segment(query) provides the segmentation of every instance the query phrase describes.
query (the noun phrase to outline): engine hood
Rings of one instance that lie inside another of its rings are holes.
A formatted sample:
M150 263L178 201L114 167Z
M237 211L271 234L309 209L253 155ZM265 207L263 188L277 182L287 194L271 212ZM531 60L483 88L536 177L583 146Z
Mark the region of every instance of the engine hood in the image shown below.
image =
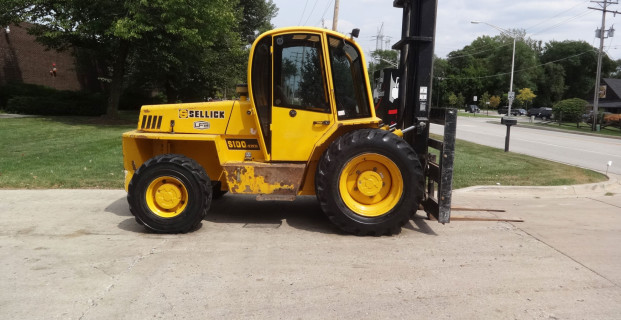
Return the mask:
M224 134L231 115L233 107L239 101L219 101L215 102L209 102L157 105L147 105L142 107L137 128L139 131L148 132L185 133L220 134Z

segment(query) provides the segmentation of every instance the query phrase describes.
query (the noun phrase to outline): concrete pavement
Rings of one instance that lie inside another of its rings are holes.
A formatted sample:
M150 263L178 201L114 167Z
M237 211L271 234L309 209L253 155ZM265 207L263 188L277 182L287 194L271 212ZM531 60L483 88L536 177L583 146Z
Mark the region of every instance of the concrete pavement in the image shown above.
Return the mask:
M443 225L419 217L406 226L401 234L390 237L358 237L342 234L325 219L314 197L303 197L293 202L256 202L250 197L227 196L216 202L199 230L183 235L162 235L147 233L130 215L123 190L0 190L0 273L0 315L6 319L144 319L148 318L183 319L327 319L433 318L451 319L618 319L621 311L621 184L616 176L612 182L579 188L590 192L567 193L565 189L533 195L515 188L460 189L454 193L454 207L504 209L505 213L471 212L453 212L453 216L523 218L523 223L488 221L456 221Z

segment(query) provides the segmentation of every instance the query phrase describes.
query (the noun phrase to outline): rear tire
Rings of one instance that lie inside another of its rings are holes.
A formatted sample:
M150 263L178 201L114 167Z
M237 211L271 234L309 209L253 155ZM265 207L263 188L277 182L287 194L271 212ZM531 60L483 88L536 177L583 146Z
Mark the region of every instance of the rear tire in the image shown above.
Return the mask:
M185 233L195 228L201 222L209 208L212 198L212 190L210 180L202 167L197 162L182 155L172 154L164 154L152 158L143 164L134 174L128 186L128 201L130 210L138 222L142 224L149 230L160 233Z
M395 234L400 232L402 226L410 219L417 209L423 193L423 173L419 160L411 146L402 139L387 131L376 129L362 129L345 134L333 142L323 155L319 163L315 178L317 198L324 212L333 223L346 232L358 235L374 235Z

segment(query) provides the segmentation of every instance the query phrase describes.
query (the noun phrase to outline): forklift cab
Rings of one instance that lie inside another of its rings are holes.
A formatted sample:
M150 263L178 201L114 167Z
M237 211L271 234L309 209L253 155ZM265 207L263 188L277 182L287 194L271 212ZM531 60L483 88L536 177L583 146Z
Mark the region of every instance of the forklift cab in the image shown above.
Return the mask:
M378 122L372 107L365 62L361 49L356 43L341 34L320 28L298 28L277 29L263 34L253 44L249 66L249 96L257 115L257 124L265 147L266 159L273 161L307 161L319 140L335 126L345 121L359 119L368 119L372 122Z

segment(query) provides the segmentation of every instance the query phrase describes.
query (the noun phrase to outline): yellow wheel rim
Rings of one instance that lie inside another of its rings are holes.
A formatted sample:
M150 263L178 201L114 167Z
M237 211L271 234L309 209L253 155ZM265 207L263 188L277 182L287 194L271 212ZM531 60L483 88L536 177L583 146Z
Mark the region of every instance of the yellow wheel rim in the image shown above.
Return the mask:
M165 218L171 218L180 214L187 207L188 194L187 190L181 181L176 178L168 176L162 176L152 181L149 185L146 192L146 201L149 208L155 215Z
M401 198L403 191L403 178L399 169L393 161L382 155L374 153L366 153L357 156L352 159L346 164L339 177L339 191L342 199L349 209L362 216L369 217L377 217L387 213L396 206Z

